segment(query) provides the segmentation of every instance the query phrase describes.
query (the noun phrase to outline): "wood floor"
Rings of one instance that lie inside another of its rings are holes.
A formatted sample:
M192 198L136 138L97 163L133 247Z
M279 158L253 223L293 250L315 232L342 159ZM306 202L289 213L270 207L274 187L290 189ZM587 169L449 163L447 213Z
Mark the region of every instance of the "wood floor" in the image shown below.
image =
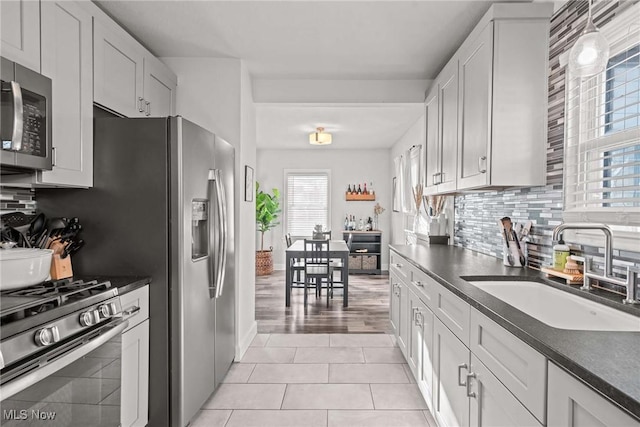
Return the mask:
M316 300L314 292L310 291L309 300L305 311L303 304L303 289L292 289L291 307L285 307L285 271L276 271L268 276L257 276L256 281L256 317L259 333L390 333L389 312L389 274L377 275L350 275L349 280L349 307L344 308L342 302L342 290L335 289L334 297L327 309L325 293Z

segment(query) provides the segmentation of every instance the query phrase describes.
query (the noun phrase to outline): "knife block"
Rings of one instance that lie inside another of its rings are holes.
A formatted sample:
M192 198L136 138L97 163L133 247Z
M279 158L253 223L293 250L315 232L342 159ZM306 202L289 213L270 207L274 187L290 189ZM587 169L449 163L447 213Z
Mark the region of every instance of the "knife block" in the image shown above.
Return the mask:
M73 275L71 260L71 257L69 256L62 258L60 254L53 254L52 259L50 270L50 275L53 280L57 280L72 277Z

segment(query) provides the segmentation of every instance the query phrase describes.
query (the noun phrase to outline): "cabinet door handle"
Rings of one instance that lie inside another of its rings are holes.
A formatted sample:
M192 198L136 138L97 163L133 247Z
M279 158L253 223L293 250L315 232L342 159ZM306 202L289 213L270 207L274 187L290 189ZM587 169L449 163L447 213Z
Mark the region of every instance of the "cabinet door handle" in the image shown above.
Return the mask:
M424 283L420 281L414 281L413 283L415 286L424 288Z
M143 101L144 101L142 97L138 97L138 109L140 113L144 112Z
M146 108L145 109L145 114L146 116L150 116L151 114L150 107L150 103L149 101L145 101Z
M432 181L433 185L437 185L438 184L436 180L436 176L439 174L436 173L432 175Z
M400 269L403 268L403 265L399 263L395 263L394 265L395 267Z
M52 166L56 166L57 161L56 148L57 147L52 147Z
M138 306L134 306L122 312L123 316L129 316L134 314L140 311L142 309Z
M475 398L477 397L476 393L471 391L471 384L472 386L471 380L472 378L476 378L476 373L472 372L466 375L466 395L471 398Z
M465 363L458 365L458 385L463 387L467 386L467 382L462 382L461 378L462 376L462 369L468 369L468 365Z
M484 167L484 169L482 163L486 161L487 157L485 156L480 156L478 159L478 171L481 173L486 173L486 162Z

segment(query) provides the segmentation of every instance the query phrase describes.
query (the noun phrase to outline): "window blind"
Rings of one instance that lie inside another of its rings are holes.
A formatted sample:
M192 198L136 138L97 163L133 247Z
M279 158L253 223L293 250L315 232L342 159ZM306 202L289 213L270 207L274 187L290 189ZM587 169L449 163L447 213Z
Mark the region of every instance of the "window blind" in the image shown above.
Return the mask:
M327 172L287 172L286 177L287 184L286 203L286 216L287 232L296 237L300 237L311 236L314 228L316 224L320 224L329 229L329 176Z
M640 43L640 28L623 27L620 37L612 44L612 54L603 73L583 80L571 79L567 83L566 106L566 149L564 170L565 178L565 193L564 220L571 221L605 222L610 224L636 227L640 225Z

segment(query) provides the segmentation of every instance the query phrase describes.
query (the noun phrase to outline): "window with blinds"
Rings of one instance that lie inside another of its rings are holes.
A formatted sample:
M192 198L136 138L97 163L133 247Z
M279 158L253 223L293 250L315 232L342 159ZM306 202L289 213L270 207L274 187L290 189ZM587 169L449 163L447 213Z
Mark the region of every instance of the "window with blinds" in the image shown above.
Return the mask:
M286 207L285 218L287 230L293 237L302 237L311 236L315 225L322 224L326 229L330 229L329 206L330 195L329 180L329 171L322 171L286 171Z
M601 74L584 80L570 79L567 83L566 115L565 194L564 220L571 221L603 222L609 224L623 226L629 231L637 231L640 224L640 42L640 25L632 25L623 19L607 24L603 31L611 46L611 53L606 70Z

